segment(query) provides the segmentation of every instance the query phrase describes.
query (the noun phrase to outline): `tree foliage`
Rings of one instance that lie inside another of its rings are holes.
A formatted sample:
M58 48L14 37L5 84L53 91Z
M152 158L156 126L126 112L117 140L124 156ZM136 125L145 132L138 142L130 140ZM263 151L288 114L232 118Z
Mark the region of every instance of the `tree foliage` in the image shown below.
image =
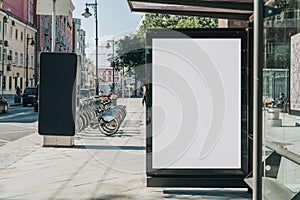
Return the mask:
M275 0L274 2L274 6L278 7L279 8L283 11L287 10L289 7L291 3L291 0Z
M141 25L135 34L129 36L125 36L124 38L117 41L116 53L118 58L122 59L123 64L122 65L127 67L127 71L135 71L137 78L144 76L143 67L145 63L145 34L148 28L165 28L169 29L180 28L212 28L217 27L217 19L207 18L203 17L183 16L163 14L145 14L144 20L142 21Z
M145 40L138 35L134 34L136 35L126 36L122 39L118 40L116 45L117 47L116 53L118 58L122 60L122 65L125 66L130 69L136 66L143 65L145 62L145 43L144 45Z
M165 28L169 29L180 28L212 28L217 27L217 19L210 18L204 17L184 16L175 15L161 14L146 14L144 19L138 31L138 34L144 34L148 28Z

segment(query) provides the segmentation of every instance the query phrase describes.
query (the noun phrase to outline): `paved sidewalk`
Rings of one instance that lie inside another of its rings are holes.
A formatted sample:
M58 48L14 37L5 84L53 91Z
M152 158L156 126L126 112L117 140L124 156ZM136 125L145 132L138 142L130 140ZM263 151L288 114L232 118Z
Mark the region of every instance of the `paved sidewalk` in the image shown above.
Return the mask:
M13 199L24 200L28 199L33 200L50 199L95 199L99 200L120 199L216 199L251 199L251 195L244 189L203 189L193 188L189 189L179 188L146 188L145 160L145 129L144 108L141 107L141 99L120 99L118 103L127 105L127 116L118 134L114 137L107 137L99 133L97 129L88 129L75 135L75 146L72 148L64 148L42 147L42 137L36 133L6 145L0 147L0 199L7 200Z

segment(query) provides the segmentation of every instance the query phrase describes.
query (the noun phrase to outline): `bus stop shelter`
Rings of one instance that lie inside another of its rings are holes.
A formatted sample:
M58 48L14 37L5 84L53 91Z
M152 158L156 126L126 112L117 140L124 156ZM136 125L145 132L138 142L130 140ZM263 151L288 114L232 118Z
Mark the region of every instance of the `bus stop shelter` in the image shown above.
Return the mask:
M163 13L168 14L188 15L195 16L209 17L229 19L248 20L253 13L253 0L191 0L185 1L163 0L129 0L128 2L130 7L132 11L141 12Z
M253 199L262 199L262 131L263 123L261 110L259 106L262 104L262 68L260 68L263 60L262 51L263 53L263 16L275 14L276 10L268 6L267 5L272 1L236 0L187 0L183 1L165 0L127 0L131 10L137 12L161 13L168 14L185 15L194 16L209 17L225 19L242 20L250 22L249 24L253 24L253 37L250 38L252 44L251 48L253 53L249 58L248 66L253 69L252 79L249 82L251 89L249 93L250 98L249 100L252 110L250 109L249 114L250 132L253 132Z

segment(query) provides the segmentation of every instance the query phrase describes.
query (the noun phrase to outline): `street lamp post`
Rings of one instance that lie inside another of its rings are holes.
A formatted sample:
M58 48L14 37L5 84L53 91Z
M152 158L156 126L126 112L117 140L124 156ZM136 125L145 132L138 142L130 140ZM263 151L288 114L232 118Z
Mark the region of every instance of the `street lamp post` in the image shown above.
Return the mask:
M28 52L29 41L31 41L30 45L33 46L34 46L35 42L34 41L34 37L28 37L27 35L26 40L26 80L25 84L27 88L28 86L28 81L29 83L28 78L28 55L29 57Z
M118 59L118 66L121 66L122 68L122 74L121 78L122 78L121 82L122 94L122 98L124 98L125 86L125 66L122 59Z
M114 49L114 45L115 43L114 38L111 40L107 40L107 43L106 48L110 48L110 46L109 42L113 43L112 44L112 52L113 50L112 57L112 65L113 71L112 76L113 74L112 83L112 90L114 94L115 84L115 59L114 54L115 50Z
M9 16L8 15L3 17L2 30L2 66L1 81L1 93L3 97L4 83L4 47L7 46L8 46L8 42L6 41L4 41L4 33L5 23L8 23Z
M98 95L99 95L99 86L98 79L99 81L98 74L98 26L97 9L97 0L95 0L95 3L86 3L86 6L85 11L82 15L86 18L90 17L92 15L89 11L89 8L87 7L92 7L94 9L94 13L96 28L96 36L95 40L96 44L96 76L95 80L96 84L96 89L95 94Z

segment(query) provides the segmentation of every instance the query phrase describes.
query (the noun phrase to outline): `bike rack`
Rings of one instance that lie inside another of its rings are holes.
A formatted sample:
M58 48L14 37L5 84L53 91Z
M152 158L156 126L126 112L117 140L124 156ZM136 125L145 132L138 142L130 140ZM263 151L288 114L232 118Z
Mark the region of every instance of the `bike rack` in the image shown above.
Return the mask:
M125 118L127 113L126 110L126 106L122 105L117 105L98 117L99 125L99 131L108 136L110 136L116 133L121 125Z
M114 102L116 101L107 100L109 101L102 102L100 98L96 97L88 98L81 99L80 104L79 116L77 122L77 131L80 132L90 125L90 127L94 129L99 128L100 132L108 136L115 134L119 129L127 114L125 105L116 105Z

